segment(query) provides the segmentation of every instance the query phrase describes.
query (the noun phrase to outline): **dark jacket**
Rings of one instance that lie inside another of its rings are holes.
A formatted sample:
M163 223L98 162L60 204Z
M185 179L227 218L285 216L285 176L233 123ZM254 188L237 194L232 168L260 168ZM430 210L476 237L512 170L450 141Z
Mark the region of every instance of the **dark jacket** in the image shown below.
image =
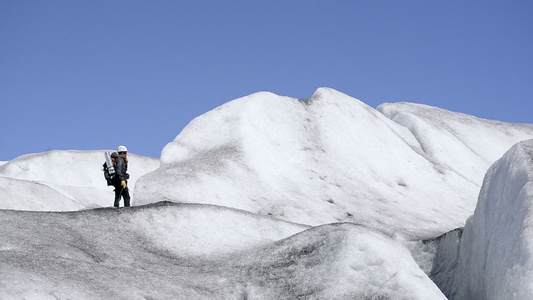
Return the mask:
M121 156L120 156L115 159L115 167L116 175L115 177L118 184L120 184L122 180L123 181L127 181L127 161Z

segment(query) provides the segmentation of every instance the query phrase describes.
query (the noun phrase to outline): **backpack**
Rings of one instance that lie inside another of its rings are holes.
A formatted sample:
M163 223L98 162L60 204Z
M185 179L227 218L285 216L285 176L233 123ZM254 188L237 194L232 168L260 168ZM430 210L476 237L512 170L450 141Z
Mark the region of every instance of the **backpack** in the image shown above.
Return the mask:
M109 186L113 185L113 182L115 178L116 173L115 170L115 160L117 156L118 158L118 154L115 152L110 155L108 151L105 154L105 160L106 160L103 165L104 178L106 179L107 183L108 187Z

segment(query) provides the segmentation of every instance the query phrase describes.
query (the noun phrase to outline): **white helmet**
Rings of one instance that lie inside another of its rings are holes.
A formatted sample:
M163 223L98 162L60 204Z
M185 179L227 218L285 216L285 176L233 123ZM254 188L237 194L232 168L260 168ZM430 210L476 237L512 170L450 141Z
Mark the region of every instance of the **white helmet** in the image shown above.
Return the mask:
M126 152L127 154L127 150L128 151L126 147L121 145L121 146L118 147L117 152L119 152L119 154L122 152Z

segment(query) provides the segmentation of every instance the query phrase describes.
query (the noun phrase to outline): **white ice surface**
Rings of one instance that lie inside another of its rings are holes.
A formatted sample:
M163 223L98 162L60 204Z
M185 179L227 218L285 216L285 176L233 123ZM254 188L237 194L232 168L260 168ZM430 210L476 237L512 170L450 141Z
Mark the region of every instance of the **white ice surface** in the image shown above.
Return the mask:
M388 237L364 227L346 223L326 225L309 229L298 225L224 208L204 205L161 203L153 206L122 209L107 208L74 212L36 212L0 211L0 218L4 224L0 238L0 266L2 270L0 291L1 299L421 299L446 299L439 290L415 263L408 250Z

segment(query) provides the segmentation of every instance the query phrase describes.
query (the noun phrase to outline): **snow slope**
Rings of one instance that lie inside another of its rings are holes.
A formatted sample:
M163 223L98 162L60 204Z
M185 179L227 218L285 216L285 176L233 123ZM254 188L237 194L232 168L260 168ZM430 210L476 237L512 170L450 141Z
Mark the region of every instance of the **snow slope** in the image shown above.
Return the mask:
M343 221L363 224L390 234L398 234L411 238L431 238L463 225L469 215L473 213L483 174L502 149L487 149L475 141L489 136L492 143L509 147L523 138L533 138L533 125L482 122L475 117L429 108L415 110L416 106L388 105L381 107L383 114L358 100L329 88L319 88L311 98L299 100L263 92L232 101L193 120L162 152L160 168L140 178L135 191L138 205L165 200L189 203L206 203L236 208L289 221L311 225L317 225ZM440 129L433 119L437 119L456 131ZM411 118L401 117L398 111L405 108ZM403 120L411 120L408 128L398 122ZM475 135L468 135L471 126L476 128ZM506 133L505 138L499 139L501 130ZM449 144L450 135L457 138ZM443 153L455 153L445 157Z
M439 290L417 266L407 249L388 237L364 227L351 224L333 224L307 229L302 226L231 209L204 205L161 203L154 205L122 209L107 208L74 212L28 212L0 210L0 218L3 224L0 236L0 263L1 275L0 294L2 299L422 299L446 299ZM209 223L213 226L200 226Z
M89 207L112 206L114 197L113 187L108 187L102 173L102 165L104 161L104 150L100 151L55 151L21 156L0 166L0 208L24 210L49 210L53 211L76 210ZM159 167L159 160L130 154L128 172L132 176L129 181L130 189L134 189L135 184L139 177Z
M493 162L500 158L510 147L520 141L533 138L531 134L533 129L533 124L513 124L492 120L477 118L473 116L449 111L440 108L414 103L387 103L380 105L377 109L392 120L409 129L419 142L428 160L438 167L452 170L478 186L481 186L484 175Z

